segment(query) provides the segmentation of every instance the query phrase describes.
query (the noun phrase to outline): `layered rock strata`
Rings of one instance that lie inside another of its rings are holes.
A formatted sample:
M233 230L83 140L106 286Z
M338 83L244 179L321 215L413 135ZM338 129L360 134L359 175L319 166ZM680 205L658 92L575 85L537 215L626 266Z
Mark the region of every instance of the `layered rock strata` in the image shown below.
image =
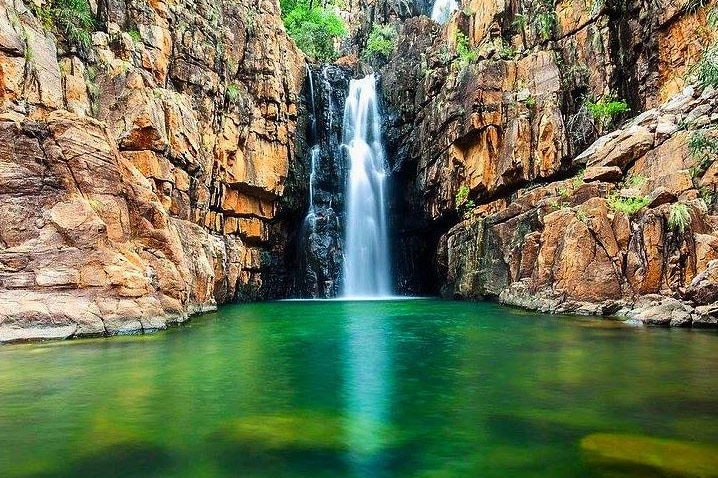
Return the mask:
M283 31L277 0L147 2L131 0L101 0L92 13L98 21L89 46L75 43L45 17L43 23L33 12L47 12L47 5L11 0L0 5L0 340L109 334L160 328L227 301L276 296L283 287L283 245L274 241L270 232L278 227L276 214L294 152L298 97L304 76L304 59Z
M660 4L567 1L555 3L470 1L443 27L423 17L409 19L400 26L399 41L387 65L382 69L384 94L391 114L387 121L387 135L396 178L401 182L392 205L400 235L396 246L403 287L412 293L436 290L451 298L496 298L506 303L547 311L611 314L662 306L677 310L658 319L634 313L643 322L682 325L714 323L713 294L715 232L710 164L688 151L689 138L710 130L716 118L713 92L685 89L687 72L705 46L715 39L715 32L706 26L706 8L692 9L683 0ZM610 96L627 100L631 112L602 123L591 116L586 100ZM659 105L614 132L609 133L621 120ZM646 207L622 214L621 205L646 200ZM676 226L670 214L682 214L686 226ZM424 271L434 269L437 275L427 281Z

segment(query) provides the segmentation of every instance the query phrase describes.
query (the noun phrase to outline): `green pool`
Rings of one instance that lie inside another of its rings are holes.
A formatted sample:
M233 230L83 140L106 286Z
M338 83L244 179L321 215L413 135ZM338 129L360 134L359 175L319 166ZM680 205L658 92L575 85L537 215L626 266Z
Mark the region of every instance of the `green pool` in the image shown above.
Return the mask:
M212 477L312 478L365 477L437 478L462 477L718 477L718 336L715 332L627 327L617 322L538 315L492 305L431 300L401 300L377 302L286 302L228 306L193 321L190 325L152 335L0 347L0 474L3 478Z

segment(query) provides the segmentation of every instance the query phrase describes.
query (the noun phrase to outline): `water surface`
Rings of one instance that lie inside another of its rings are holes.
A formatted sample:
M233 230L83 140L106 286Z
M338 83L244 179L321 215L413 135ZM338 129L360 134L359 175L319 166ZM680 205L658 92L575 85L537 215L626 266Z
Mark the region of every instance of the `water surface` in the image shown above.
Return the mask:
M0 347L0 477L30 477L192 477L321 478L354 477L449 478L458 477L693 477L718 475L718 336L715 332L627 327L610 321L546 316L486 304L418 300L369 302L289 302L226 306L183 327L152 335Z

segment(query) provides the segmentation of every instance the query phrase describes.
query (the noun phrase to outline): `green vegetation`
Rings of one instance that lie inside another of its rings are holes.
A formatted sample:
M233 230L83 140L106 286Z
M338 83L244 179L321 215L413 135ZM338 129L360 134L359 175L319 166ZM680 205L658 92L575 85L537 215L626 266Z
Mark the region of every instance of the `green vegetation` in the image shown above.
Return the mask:
M625 180L624 184L629 188L639 188L645 184L647 180L646 176L642 174L632 174Z
M574 188L577 188L583 185L586 171L585 168L581 168L573 179L573 184Z
M634 214L647 206L650 201L648 197L632 197L624 198L614 194L608 197L609 206L612 210L630 215Z
M700 86L705 87L709 86L718 87L718 42L713 42L704 49L697 63L692 66L688 71L689 81L694 81ZM708 26L714 29L718 27L718 5L708 12L706 20ZM685 8L689 13L694 12L709 4L709 0L690 0Z
M333 8L338 0L329 1L319 4L318 0L280 0L282 19L289 35L295 40L299 48L310 58L316 61L333 61L338 55L336 48L337 40L346 35L347 30L343 21L335 12Z
M669 228L674 231L682 234L691 223L691 216L687 206L682 203L676 203L671 206L668 221Z
M130 37L132 38L133 42L138 43L142 42L142 39L139 31L137 30L131 30L127 32Z
M576 212L576 218L580 221L584 223L587 223L588 219L587 214L581 209L577 209Z
M553 37L557 26L557 19L555 11L551 10L546 12L539 13L536 17L534 25L539 35L542 40L548 40Z
M462 185L459 189L456 195L455 200L456 211L465 218L469 217L470 213L476 206L475 202L469 198L470 191L467 185Z
M700 130L692 133L688 142L688 149L694 163L690 170L692 177L699 177L703 175L708 168L715 160L718 155L718 139L712 130Z
M374 24L368 38L367 43L362 55L364 59L368 61L373 60L387 61L393 50L396 44L397 32L396 28L392 25L387 25L383 26Z
M596 433L583 438L580 443L581 449L591 454L595 459L607 464L638 465L655 471L655 476L671 476L677 474L687 476L708 476L715 475L714 471L718 465L718 447L706 444L636 435L601 433Z
M239 98L240 91L239 86L235 83L230 83L227 87L225 92L225 96L228 102L232 103L236 103Z
M68 42L83 51L87 51L90 47L92 43L91 34L95 27L95 18L92 12L89 2L86 0L50 0L41 6L31 3L31 7L34 13L40 20L45 28L50 31L56 30L64 34Z
M625 100L620 100L610 95L607 95L597 101L586 100L585 104L596 126L600 132L605 131L609 126L613 124L620 115L625 114L631 110Z
M718 44L713 44L706 47L706 48L702 53L698 63L693 66L690 71L699 85L705 87L709 86L718 87Z
M471 48L468 37L463 32L457 32L455 37L456 45L456 53L458 56L459 67L462 68L476 61L478 57L478 52L474 49Z
M502 45L498 52L501 59L507 60L511 60L515 58L517 53L516 49L508 43L503 43L502 41Z

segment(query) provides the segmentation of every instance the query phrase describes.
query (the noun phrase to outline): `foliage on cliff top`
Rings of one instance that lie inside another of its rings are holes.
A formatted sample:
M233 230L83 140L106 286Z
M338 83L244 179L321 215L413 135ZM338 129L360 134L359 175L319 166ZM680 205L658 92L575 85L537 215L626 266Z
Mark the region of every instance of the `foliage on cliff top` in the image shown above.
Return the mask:
M87 0L51 0L42 5L31 4L34 13L43 24L44 27L48 30L56 29L65 35L69 43L84 51L88 50L91 45L91 37L90 33L94 30L96 24L94 15Z
M335 60L338 55L335 45L338 39L346 35L347 30L343 20L336 14L333 8L338 0L327 0L320 2L320 0L280 0L282 19L289 35L294 39L300 49L311 59L323 62Z
M374 24L368 38L367 43L362 55L365 60L369 61L374 59L384 61L388 60L395 46L398 33L396 29L393 25L384 25Z

